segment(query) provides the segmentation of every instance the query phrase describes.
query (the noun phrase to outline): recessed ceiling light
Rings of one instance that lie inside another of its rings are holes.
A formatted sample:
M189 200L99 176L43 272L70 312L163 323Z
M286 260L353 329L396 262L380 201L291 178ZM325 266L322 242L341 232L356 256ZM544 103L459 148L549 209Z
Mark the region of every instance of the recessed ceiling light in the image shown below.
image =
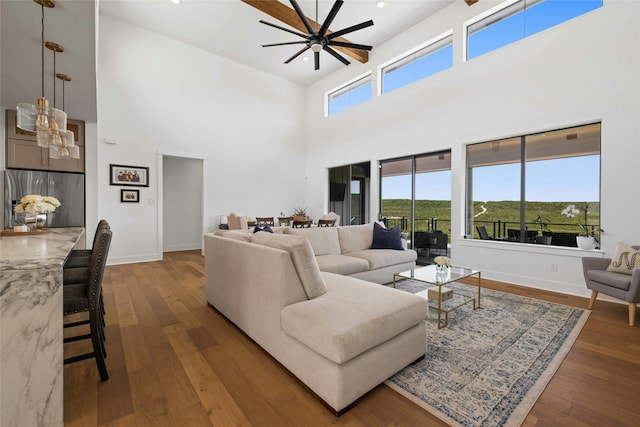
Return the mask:
M301 59L303 59L303 61L308 61L309 59L309 57L305 56Z
M377 4L376 4L378 8L383 8L385 6L385 2L383 1L378 1Z
M181 4L182 0L170 0L173 2L171 3L177 4Z

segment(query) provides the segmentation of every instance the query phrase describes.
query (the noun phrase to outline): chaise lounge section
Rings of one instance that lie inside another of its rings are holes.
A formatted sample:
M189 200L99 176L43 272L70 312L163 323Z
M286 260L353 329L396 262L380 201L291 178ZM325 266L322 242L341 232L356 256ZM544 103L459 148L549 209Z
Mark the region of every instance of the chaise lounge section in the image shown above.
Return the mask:
M321 272L307 237L285 234L259 233L254 234L227 233L224 237L213 234L205 235L206 294L208 303L231 321L299 379L338 415L351 407L357 399L412 362L423 357L426 349L426 327L424 321L427 308L424 298L355 278L328 272Z

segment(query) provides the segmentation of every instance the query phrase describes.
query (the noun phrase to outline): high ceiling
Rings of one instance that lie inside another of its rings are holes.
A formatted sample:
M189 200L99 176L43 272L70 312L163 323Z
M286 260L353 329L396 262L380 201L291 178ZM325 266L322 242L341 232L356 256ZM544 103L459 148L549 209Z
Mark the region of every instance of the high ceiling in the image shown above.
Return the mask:
M260 19L283 26L281 22L239 0L183 0L178 6L169 0L99 0L99 13L108 15L299 84L306 86L345 66L325 52L321 53L320 70L314 71L312 54L302 55L288 64L282 63L300 49L299 45L262 48L261 44L286 42L301 40L297 36L259 23ZM96 122L95 89L95 31L96 3L91 0L57 0L54 9L45 9L45 39L59 43L65 47L65 52L56 55L56 72L69 74L73 80L65 85L65 108L70 116L92 122ZM1 101L3 106L10 108L20 102L35 102L41 91L40 19L41 7L31 0L0 0L1 31ZM375 47L455 1L464 0L387 0L381 9L375 0L346 0L329 29L335 31L372 19L375 25L344 36L352 43L373 45L371 56L375 55ZM53 91L53 54L45 49L45 95L51 100ZM316 2L312 0L299 0L298 4L309 19L316 20ZM319 0L317 21L323 22L333 4L334 0ZM58 107L61 107L62 85L57 80ZM345 56L351 63L356 60Z

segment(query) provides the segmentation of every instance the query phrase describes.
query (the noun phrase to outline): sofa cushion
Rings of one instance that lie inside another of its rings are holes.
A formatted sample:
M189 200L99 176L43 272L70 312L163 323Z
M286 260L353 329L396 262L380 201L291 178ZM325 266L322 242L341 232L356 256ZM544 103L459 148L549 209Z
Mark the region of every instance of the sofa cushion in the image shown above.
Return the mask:
M392 249L369 249L367 250L352 252L345 254L347 256L359 258L366 260L369 264L369 269L372 270L392 265L415 261L417 258L417 253L413 250L405 250L401 251Z
M330 254L326 255L321 255L316 257L320 270L324 272L328 272L345 275L349 275L351 274L369 270L369 262L363 259L344 255L337 255Z
M376 222L374 222L373 227L372 242L371 249L385 249L404 250L401 238L400 229L398 225L388 229Z
M368 224L340 227L337 228L341 250L343 254L346 253L368 249L371 247L373 236L373 223Z
M606 271L626 274L631 275L634 269L640 269L640 250L637 250L623 243L618 243L609 265L606 269Z
M319 298L292 304L284 308L281 313L283 331L287 334L335 363L341 364L409 329L425 319L428 304L425 299L412 294L346 276L323 272L328 291Z
M337 255L341 254L340 243L338 237L338 230L334 227L316 227L314 228L286 228L285 234L291 234L306 237L310 243L314 253L316 256L332 254Z
M264 227L257 226L253 229L253 233L262 232L274 233L273 232L273 231L269 225L265 225Z
M219 230L214 233L217 236L228 238L241 241L247 242L251 242L251 238L250 229L244 230L232 230L228 231L224 230Z
M264 245L287 251L289 252L295 269L299 277L308 298L311 299L318 297L327 291L311 246L306 238L299 236L261 232L250 235L253 243Z

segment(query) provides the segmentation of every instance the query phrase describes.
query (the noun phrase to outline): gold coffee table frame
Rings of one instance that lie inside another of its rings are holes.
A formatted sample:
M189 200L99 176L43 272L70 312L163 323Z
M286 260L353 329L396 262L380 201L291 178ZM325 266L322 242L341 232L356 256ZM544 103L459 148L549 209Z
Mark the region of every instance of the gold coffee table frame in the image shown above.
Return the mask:
M436 265L430 265L425 267L406 271L398 273L394 273L393 280L393 287L396 288L396 278L409 279L429 284L438 287L438 295L437 304L433 300L428 298L428 289L424 291L428 301L429 306L437 311L438 315L438 329L448 326L448 313L472 301L474 310L480 308L481 288L481 271L452 266L443 272L438 270ZM467 297L454 292L452 297L446 301L442 301L442 287L453 282L467 278L477 275L477 305L475 297ZM444 324L442 321L442 315L444 312Z

